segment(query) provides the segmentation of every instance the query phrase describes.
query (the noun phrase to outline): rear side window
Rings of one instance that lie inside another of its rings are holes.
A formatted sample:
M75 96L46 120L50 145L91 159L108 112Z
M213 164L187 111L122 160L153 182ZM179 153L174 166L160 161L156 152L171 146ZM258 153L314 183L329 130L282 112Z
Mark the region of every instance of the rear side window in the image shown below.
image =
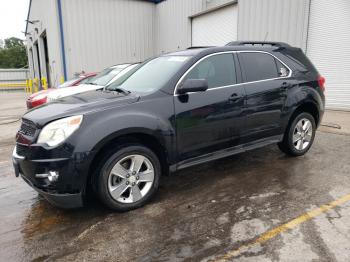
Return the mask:
M240 62L242 65L246 78L246 82L250 82L255 81L270 79L279 77L279 73L277 68L276 59L272 56L266 53L252 52L251 53L247 52L247 53L239 53Z
M232 85L237 83L235 69L234 59L232 54L220 54L218 55L211 56L203 60L194 67L187 75L184 80L191 79L207 79L209 88L212 88L225 86Z

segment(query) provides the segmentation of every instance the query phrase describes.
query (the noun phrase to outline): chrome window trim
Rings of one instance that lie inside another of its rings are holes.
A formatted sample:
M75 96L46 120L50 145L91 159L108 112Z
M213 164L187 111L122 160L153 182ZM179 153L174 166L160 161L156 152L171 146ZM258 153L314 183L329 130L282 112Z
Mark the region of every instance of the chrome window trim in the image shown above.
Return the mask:
M179 85L182 81L195 66L203 60L212 56L224 54L247 53L262 53L267 54L275 58L276 59L289 70L289 72L288 76L282 77L273 78L260 80L247 82L238 83L230 85L216 87L206 90L209 91L224 88L255 83L256 83L274 80L290 78L291 77L293 73L292 69L277 57L274 55L270 53L265 51L249 50L243 50L241 51L227 51L219 52L207 55L203 57L190 67L182 76L178 81L175 87L173 95L175 96L179 96L181 94L177 94L177 90ZM186 94L198 93L196 92L190 92Z

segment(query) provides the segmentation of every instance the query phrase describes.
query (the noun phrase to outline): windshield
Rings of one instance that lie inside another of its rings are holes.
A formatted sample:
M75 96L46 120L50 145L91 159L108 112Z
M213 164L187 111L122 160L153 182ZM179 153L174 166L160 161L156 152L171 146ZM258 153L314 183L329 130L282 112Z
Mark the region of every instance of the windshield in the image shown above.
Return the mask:
M110 81L124 69L130 65L120 65L115 67L105 69L87 82L87 84L103 86L107 85Z
M164 57L159 57L147 62L140 67L136 67L110 85L107 89L112 90L116 88L121 88L128 91L142 93L148 93L160 89L180 68L190 57L188 56L162 56Z
M65 82L57 87L58 88L70 87L75 82L81 78L77 77L75 78L74 78Z
M108 90L112 91L120 87L121 84L135 72L140 68L140 64L134 64L130 66L122 71L116 78L113 82L108 85L105 89Z

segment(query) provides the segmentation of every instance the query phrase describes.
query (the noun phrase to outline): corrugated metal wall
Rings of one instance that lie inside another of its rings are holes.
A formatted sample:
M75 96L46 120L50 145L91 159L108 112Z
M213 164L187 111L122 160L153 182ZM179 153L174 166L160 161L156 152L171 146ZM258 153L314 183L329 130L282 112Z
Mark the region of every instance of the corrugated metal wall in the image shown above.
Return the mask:
M27 35L27 44L28 50L32 47L34 51L33 45L39 38L42 33L46 30L48 44L49 48L49 59L50 63L49 67L50 75L51 75L52 85L56 86L59 84L60 78L63 74L63 67L60 48L60 36L59 31L57 11L56 0L32 0L32 4L30 12L29 19L31 21L39 20L39 22L34 24L28 23L28 27L27 32L31 35ZM34 73L31 58L29 55L29 65L31 65L31 78L35 77L39 78L38 70L37 66ZM38 32L35 29L37 28Z
M237 26L238 8L236 4L235 5L231 4L222 8L209 12L196 16L192 20L192 46L203 46L224 45L232 41L237 40Z
M229 2L233 0L213 0L209 1L205 0L167 0L156 5L155 34L155 53L157 54L184 49L191 46L191 20L189 17L196 14Z
M310 22L308 38L307 54L318 70L326 79L326 107L334 109L343 109L350 110L350 0L335 0L331 1L325 0L312 0L310 14Z
M156 10L155 29L156 33L155 38L155 50L156 54L172 51L184 49L191 46L191 21L188 17L204 10L206 5L203 0L168 0L156 5Z
M301 47L305 50L306 46L307 30L308 26L309 0L239 0L239 7L238 30L238 40L258 40L283 41L295 46Z
M62 5L68 74L70 76L77 72L86 71L84 72L99 71L116 63L135 62L141 61L154 55L154 45L153 41L154 37L154 18L155 4L149 2L133 0L134 1L126 0L63 0Z
M29 70L25 69L0 69L0 83L7 82L5 83L16 82L22 82L26 80L28 78Z
M233 1L229 0L166 0L156 5L150 2L135 0L62 0L62 7L68 77L72 77L77 72L99 71L108 66L118 63L142 61L147 58L161 53L183 49L191 46L191 16ZM308 17L309 0L239 0L238 5L238 39L263 40L268 32L267 40L285 41L305 49ZM50 71L54 86L59 82L59 78L63 75L57 4L57 0L33 0L29 20L41 20L38 24L33 25L29 24L28 30L32 35L34 41L28 41L30 47L46 29L49 48ZM38 28L39 33L35 32L34 28ZM35 76L39 77L36 71Z

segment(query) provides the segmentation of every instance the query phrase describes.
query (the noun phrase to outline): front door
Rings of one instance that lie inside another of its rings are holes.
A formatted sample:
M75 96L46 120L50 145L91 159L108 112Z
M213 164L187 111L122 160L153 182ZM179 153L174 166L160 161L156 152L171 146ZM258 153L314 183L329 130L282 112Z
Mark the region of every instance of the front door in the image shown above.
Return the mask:
M244 90L243 86L236 85L237 81L236 71L233 53L227 53L212 55L203 59L192 67L183 79L182 82L188 79L207 79L209 88L206 92L199 92L180 95L175 95L174 100L176 117L177 147L179 161L195 157L237 145L239 142L240 133L244 124L242 115L245 98Z

